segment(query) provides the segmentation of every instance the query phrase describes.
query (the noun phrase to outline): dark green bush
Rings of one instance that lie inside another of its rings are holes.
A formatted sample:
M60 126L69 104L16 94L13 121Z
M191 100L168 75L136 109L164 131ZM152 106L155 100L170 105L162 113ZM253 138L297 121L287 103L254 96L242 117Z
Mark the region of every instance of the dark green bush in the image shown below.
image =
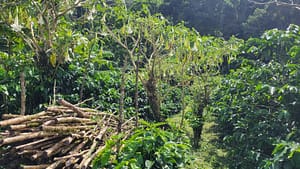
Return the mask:
M263 161L272 157L272 152L278 152L276 149L273 151L275 143L279 140L287 140L287 136L294 130L299 130L300 124L300 117L299 113L300 107L300 82L300 66L294 58L299 55L299 51L291 55L291 50L300 43L292 38L299 39L300 33L293 31L289 28L286 32L273 30L267 31L261 39L251 40L246 43L249 47L247 55L247 59L242 60L240 68L230 73L223 81L214 95L211 107L211 110L217 118L218 128L224 147L228 152L228 159L233 162L228 164L229 168L236 168L251 169L256 168L262 165ZM283 161L288 157L281 156ZM296 137L291 140L299 141ZM276 51L280 51L278 55L276 55Z
M189 160L188 155L190 147L188 139L182 132L176 131L167 131L159 128L162 124L156 124L150 125L145 123L145 126L136 130L132 136L127 140L122 143L122 147L118 156L114 155L112 148L115 144L115 143L111 141L107 143L106 147L94 160L93 164L93 168L107 168L126 169L124 168L133 169L159 169L164 168L175 169L184 167L184 165L188 163Z
M261 168L268 169L299 169L300 167L300 147L299 142L283 141L279 142L281 143L276 144L276 146L272 153L274 157L271 158L265 161L265 165Z

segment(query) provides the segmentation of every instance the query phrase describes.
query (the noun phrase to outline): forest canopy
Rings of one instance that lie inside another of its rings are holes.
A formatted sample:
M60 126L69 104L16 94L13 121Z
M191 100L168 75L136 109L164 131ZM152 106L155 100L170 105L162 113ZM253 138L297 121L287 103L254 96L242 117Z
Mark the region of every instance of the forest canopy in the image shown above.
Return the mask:
M216 0L166 0L157 10L162 13L176 23L183 21L190 27L193 27L203 34L208 34L218 36L229 37L233 35L241 38L256 37L261 35L265 30L274 28L283 29L287 28L289 24L300 24L299 17L300 0L280 0L276 1L270 0Z

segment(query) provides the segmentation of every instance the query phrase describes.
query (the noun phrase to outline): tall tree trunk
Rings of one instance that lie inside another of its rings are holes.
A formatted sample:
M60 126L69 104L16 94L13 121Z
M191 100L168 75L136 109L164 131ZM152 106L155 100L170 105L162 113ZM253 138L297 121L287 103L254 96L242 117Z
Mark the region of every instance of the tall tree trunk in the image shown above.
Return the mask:
M138 94L139 90L138 92L138 87L139 73L138 75L139 71L139 55L136 63L136 72L135 72L136 74L135 81L136 79L135 84L136 82L135 87L135 99L134 97L135 105L135 119L136 117L135 121L135 125L137 128L138 124L138 116L139 112L138 97L139 95Z
M181 82L181 89L182 87L181 94L181 112L182 110L181 114L182 113L181 115L180 128L182 128L184 122L185 110L185 99L184 101L185 97L185 83L183 79ZM181 71L181 75L185 74L184 73L184 67L185 69L184 65L186 64L183 64Z
M204 88L204 96L203 100L200 101L203 102L199 104L198 111L196 113L197 119L201 120L199 121L197 126L193 127L193 147L195 148L199 148L199 143L201 139L201 136L204 123L203 114L204 108L208 105L209 101L209 92L208 85L205 85Z
M205 99L201 100L201 104L200 102L197 109L197 113L196 111L195 114L196 118L200 121L197 121L197 125L193 126L193 146L195 149L199 148L199 143L201 139L201 136L204 123L203 116L204 107L206 106L205 101L207 99L203 98Z
M119 109L119 114L117 128L117 132L119 135L122 131L122 127L124 116L124 106L125 90L125 80L127 65L127 56L125 56L125 58L122 69L121 77L120 92ZM118 157L120 153L121 145L120 139L118 139L117 146L117 157Z
M202 130L203 126L203 123L200 123L202 124L195 127L193 127L193 146L195 149L199 148L199 143L201 139Z
M20 74L20 79L21 95L21 115L25 115L26 109L26 89L25 78L25 74L23 70Z
M184 127L183 126L185 115L185 99L184 101L185 95L185 88L184 90L185 85L183 82L182 84L181 99L181 112L182 110L181 114L182 113L181 115L180 128Z
M200 106L196 115L198 120L199 119L201 121L197 122L198 125L193 127L193 147L197 149L198 147L199 149L199 143L201 139L201 136L204 123L203 116L203 108L201 104L201 108Z
M158 122L162 121L160 114L160 103L157 91L157 85L155 77L153 72L150 72L149 75L149 79L147 81L145 86L146 88L148 98L151 111L153 116L153 120Z
M122 132L121 131L121 127L123 122L124 103L125 93L125 80L127 65L127 56L125 56L125 58L122 69L121 77L120 92L119 109L119 116L118 129L118 133Z

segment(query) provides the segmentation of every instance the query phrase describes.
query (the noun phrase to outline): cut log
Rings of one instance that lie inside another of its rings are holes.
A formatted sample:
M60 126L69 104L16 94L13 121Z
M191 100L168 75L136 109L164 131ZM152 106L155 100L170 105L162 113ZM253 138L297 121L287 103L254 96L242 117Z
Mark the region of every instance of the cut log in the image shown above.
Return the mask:
M72 154L70 155L78 153L89 141L88 139L87 139L83 141L79 144L73 149L71 149L73 150L68 153L70 154Z
M128 123L129 125L131 121L132 123L135 118L136 117L134 117L131 118L123 123L122 126L123 127L127 125Z
M48 164L42 164L38 165L22 165L21 168L24 169L44 169L48 167L50 165Z
M90 148L88 152L83 155L83 158L80 164L79 163L79 168L81 169L85 167L85 166L88 162L89 157L93 154L97 147L98 143L95 139L93 142L93 143Z
M56 124L54 123L57 123L57 120L56 119L53 119L49 120L43 123L44 126Z
M25 115L26 109L26 87L25 74L23 70L21 73L20 71L20 80L21 96L21 110L20 114L23 115Z
M45 151L45 155L48 157L50 157L59 152L61 147L66 146L68 146L73 140L73 138L72 137L69 137L65 138L59 142L55 144L55 145L50 148L46 150Z
M49 136L54 135L53 133L49 133L41 131L42 132L28 133L17 136L6 138L0 140L0 146L13 143L21 141L23 141L31 139L45 137Z
M2 138L9 137L11 134L11 132L6 130L5 132L1 132L0 135L0 140Z
M96 149L98 145L102 139L108 128L108 126L105 126L96 137L90 149L89 148L89 152L84 155L84 157L79 166L79 168L88 168L88 166L94 157L95 155L95 149L97 153L97 150ZM99 148L98 149L99 151Z
M87 118L83 118L71 117L64 117L60 118L57 118L57 122L60 123L84 123L91 122L91 119Z
M85 112L98 113L100 113L99 111L94 109L88 108L82 108L80 107L81 110ZM100 112L104 114L106 114L108 113Z
M23 115L9 114L3 114L2 117L3 120L5 120L18 117L22 116Z
M15 124L19 124L25 121L27 121L37 118L41 116L43 116L47 114L48 113L44 111L33 115L21 116L20 116L16 118L6 120L2 121L0 121L0 127L11 125Z
M66 154L72 149L79 144L77 143L73 143L75 142L71 143L70 145L62 147L61 151L59 152L62 154Z
M61 161L57 161L48 166L46 169L55 169L62 168L62 167L65 162L64 160L59 160Z
M13 125L9 126L9 130L21 130L27 128L27 125L25 124L21 124L17 125Z
M55 161L65 159L69 159L69 158L82 156L82 155L87 153L89 150L84 150L78 153L75 153L68 155L60 157L55 157L54 159Z
M16 150L32 149L39 149L39 148L44 146L45 145L55 141L54 139L58 138L60 136L55 136L53 137L47 137L43 139L32 142L26 144L20 145L16 147L15 146Z
M78 132L80 130L88 130L93 128L96 126L42 126L42 129L45 131L50 132L54 132L66 135L73 132Z
M38 159L42 159L43 156L45 156L45 152L43 151L39 151L37 152L31 156L31 158L34 162L35 161Z
M42 123L36 122L32 122L30 123L22 124L14 125L10 125L9 128L11 130L18 130L31 129L32 131L32 128L37 127Z
M70 157L65 163L65 168L71 168L71 166L75 165L80 159L81 158Z
M80 169L85 169L89 168L89 166L92 161L96 156L97 155L105 148L105 146L101 146L103 147L98 148L95 152L86 158L83 159L80 165L79 164Z
M79 117L85 117L85 115L83 111L82 111L77 107L70 103L62 99L58 100L58 103L71 109L75 112L76 112Z
M48 106L47 111L58 113L60 114L65 113L74 113L74 111L72 109L64 107L60 106L62 107L54 106L53 107L49 107Z
M26 155L24 154L28 155L32 155L37 153L39 151L35 150L23 150L23 151L16 153L19 155Z
M102 139L108 128L108 126L104 126L104 127L96 137L95 140L99 142L103 140Z

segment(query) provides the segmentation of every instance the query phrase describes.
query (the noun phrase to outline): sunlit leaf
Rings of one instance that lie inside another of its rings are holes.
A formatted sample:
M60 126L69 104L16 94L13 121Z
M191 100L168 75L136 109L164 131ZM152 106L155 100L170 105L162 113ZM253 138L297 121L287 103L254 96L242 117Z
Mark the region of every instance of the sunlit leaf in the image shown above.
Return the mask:
M56 66L57 58L55 54L52 54L50 57L50 62L53 67L55 67Z

